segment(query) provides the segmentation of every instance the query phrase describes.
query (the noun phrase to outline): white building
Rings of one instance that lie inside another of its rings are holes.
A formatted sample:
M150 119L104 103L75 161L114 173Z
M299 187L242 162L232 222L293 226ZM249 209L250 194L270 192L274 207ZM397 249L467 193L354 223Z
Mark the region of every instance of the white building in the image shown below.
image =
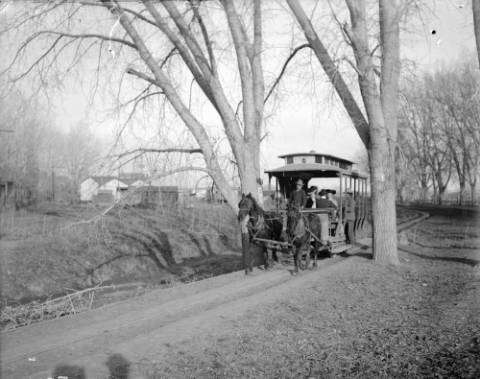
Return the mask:
M108 201L118 200L121 196L121 192L128 190L129 185L122 179L111 176L92 176L83 181L80 185L80 197L81 201L91 201L95 200Z

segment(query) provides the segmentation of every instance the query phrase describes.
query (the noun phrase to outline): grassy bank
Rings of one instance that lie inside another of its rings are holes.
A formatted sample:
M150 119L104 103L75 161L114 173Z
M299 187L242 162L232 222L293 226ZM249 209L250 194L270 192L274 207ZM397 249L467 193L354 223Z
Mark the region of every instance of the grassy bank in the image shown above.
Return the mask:
M480 266L462 263L449 260L447 239L441 237L448 231L454 249L458 249L452 237L466 238L466 251L472 241L479 237L479 231L465 235L461 231L475 220L435 217L425 222L423 229L432 232L429 242L434 243L440 237L445 251L438 251L435 259L401 252L399 267L378 266L367 259L357 257L349 258L333 269L323 271L302 290L286 292L282 301L266 302L263 306L248 310L240 317L217 326L215 336L198 336L170 346L167 354L154 362L145 360L137 363L148 378L212 377L221 378L298 378L326 378L349 377L367 378L390 377L413 378L426 377L445 378L449 377L476 378L480 377L480 302Z
M0 214L0 243L2 274L2 299L20 302L43 299L100 284L121 283L140 281L153 284L166 283L178 280L192 280L197 277L239 268L238 241L235 216L227 206L199 202L188 208L168 207L147 208L125 207L113 209L106 216L101 216L103 209L92 205L78 205L44 204L33 209Z

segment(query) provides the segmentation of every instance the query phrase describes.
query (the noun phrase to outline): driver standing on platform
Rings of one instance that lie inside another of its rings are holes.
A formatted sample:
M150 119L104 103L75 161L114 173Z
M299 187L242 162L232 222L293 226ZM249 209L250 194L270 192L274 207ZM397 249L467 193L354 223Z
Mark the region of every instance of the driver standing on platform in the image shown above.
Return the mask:
M308 198L303 187L304 183L302 179L298 179L296 182L296 189L291 192L289 198L289 206L290 206L297 210L301 210L305 208L307 202L307 198Z
M345 227L346 243L350 244L355 242L355 232L354 228L355 214L355 201L353 197L353 193L351 189L347 189L344 194L346 194L345 199L343 206L343 218L345 223Z

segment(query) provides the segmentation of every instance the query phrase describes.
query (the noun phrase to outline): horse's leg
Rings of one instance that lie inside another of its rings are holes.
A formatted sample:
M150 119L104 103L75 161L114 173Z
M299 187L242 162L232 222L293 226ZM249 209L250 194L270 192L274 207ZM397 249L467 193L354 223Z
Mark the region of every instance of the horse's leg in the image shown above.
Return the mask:
M252 256L251 251L249 251L248 254L249 267L248 268L250 273L253 272L253 254Z
M309 235L305 245L304 246L306 245L307 247L305 262L305 264L304 269L308 269L310 265L311 256L310 258L311 250L311 246L310 237Z
M264 264L265 270L269 269L271 261L271 249L266 246L265 245L264 252Z
M249 264L251 267L251 263L248 262L251 261L250 257L249 234L247 233L242 233L242 256L244 271L245 269L245 274L248 275Z
M294 273L298 273L299 269L298 268L298 255L299 251L298 247L294 245L293 248L294 267Z
M268 249L268 253L267 251L268 257L269 267L272 267L272 269L275 265L275 263L273 255L273 251L272 249Z
M319 242L315 240L314 243L314 250L313 248L314 255L314 259L313 268L317 268L317 263L319 251Z

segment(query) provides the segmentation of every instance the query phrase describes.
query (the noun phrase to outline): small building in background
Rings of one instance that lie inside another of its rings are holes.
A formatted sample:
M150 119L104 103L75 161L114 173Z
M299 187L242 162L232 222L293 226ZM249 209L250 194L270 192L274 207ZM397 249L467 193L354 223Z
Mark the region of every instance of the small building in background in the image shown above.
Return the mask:
M18 182L15 181L14 177L14 173L7 169L0 168L0 208L9 208L17 205L20 195L23 195L24 188L20 186Z
M14 203L15 198L15 194L14 192L15 188L13 179L12 179L5 177L0 177L0 208L2 207L6 207Z
M80 185L80 201L88 201L109 202L117 200L121 198L123 192L128 191L129 185L119 178L111 176L92 176L83 181Z
M177 206L179 202L181 192L177 186L167 186L145 185L137 187L131 186L130 187L123 197L124 202L129 205L152 206L163 206L167 207L172 206Z

